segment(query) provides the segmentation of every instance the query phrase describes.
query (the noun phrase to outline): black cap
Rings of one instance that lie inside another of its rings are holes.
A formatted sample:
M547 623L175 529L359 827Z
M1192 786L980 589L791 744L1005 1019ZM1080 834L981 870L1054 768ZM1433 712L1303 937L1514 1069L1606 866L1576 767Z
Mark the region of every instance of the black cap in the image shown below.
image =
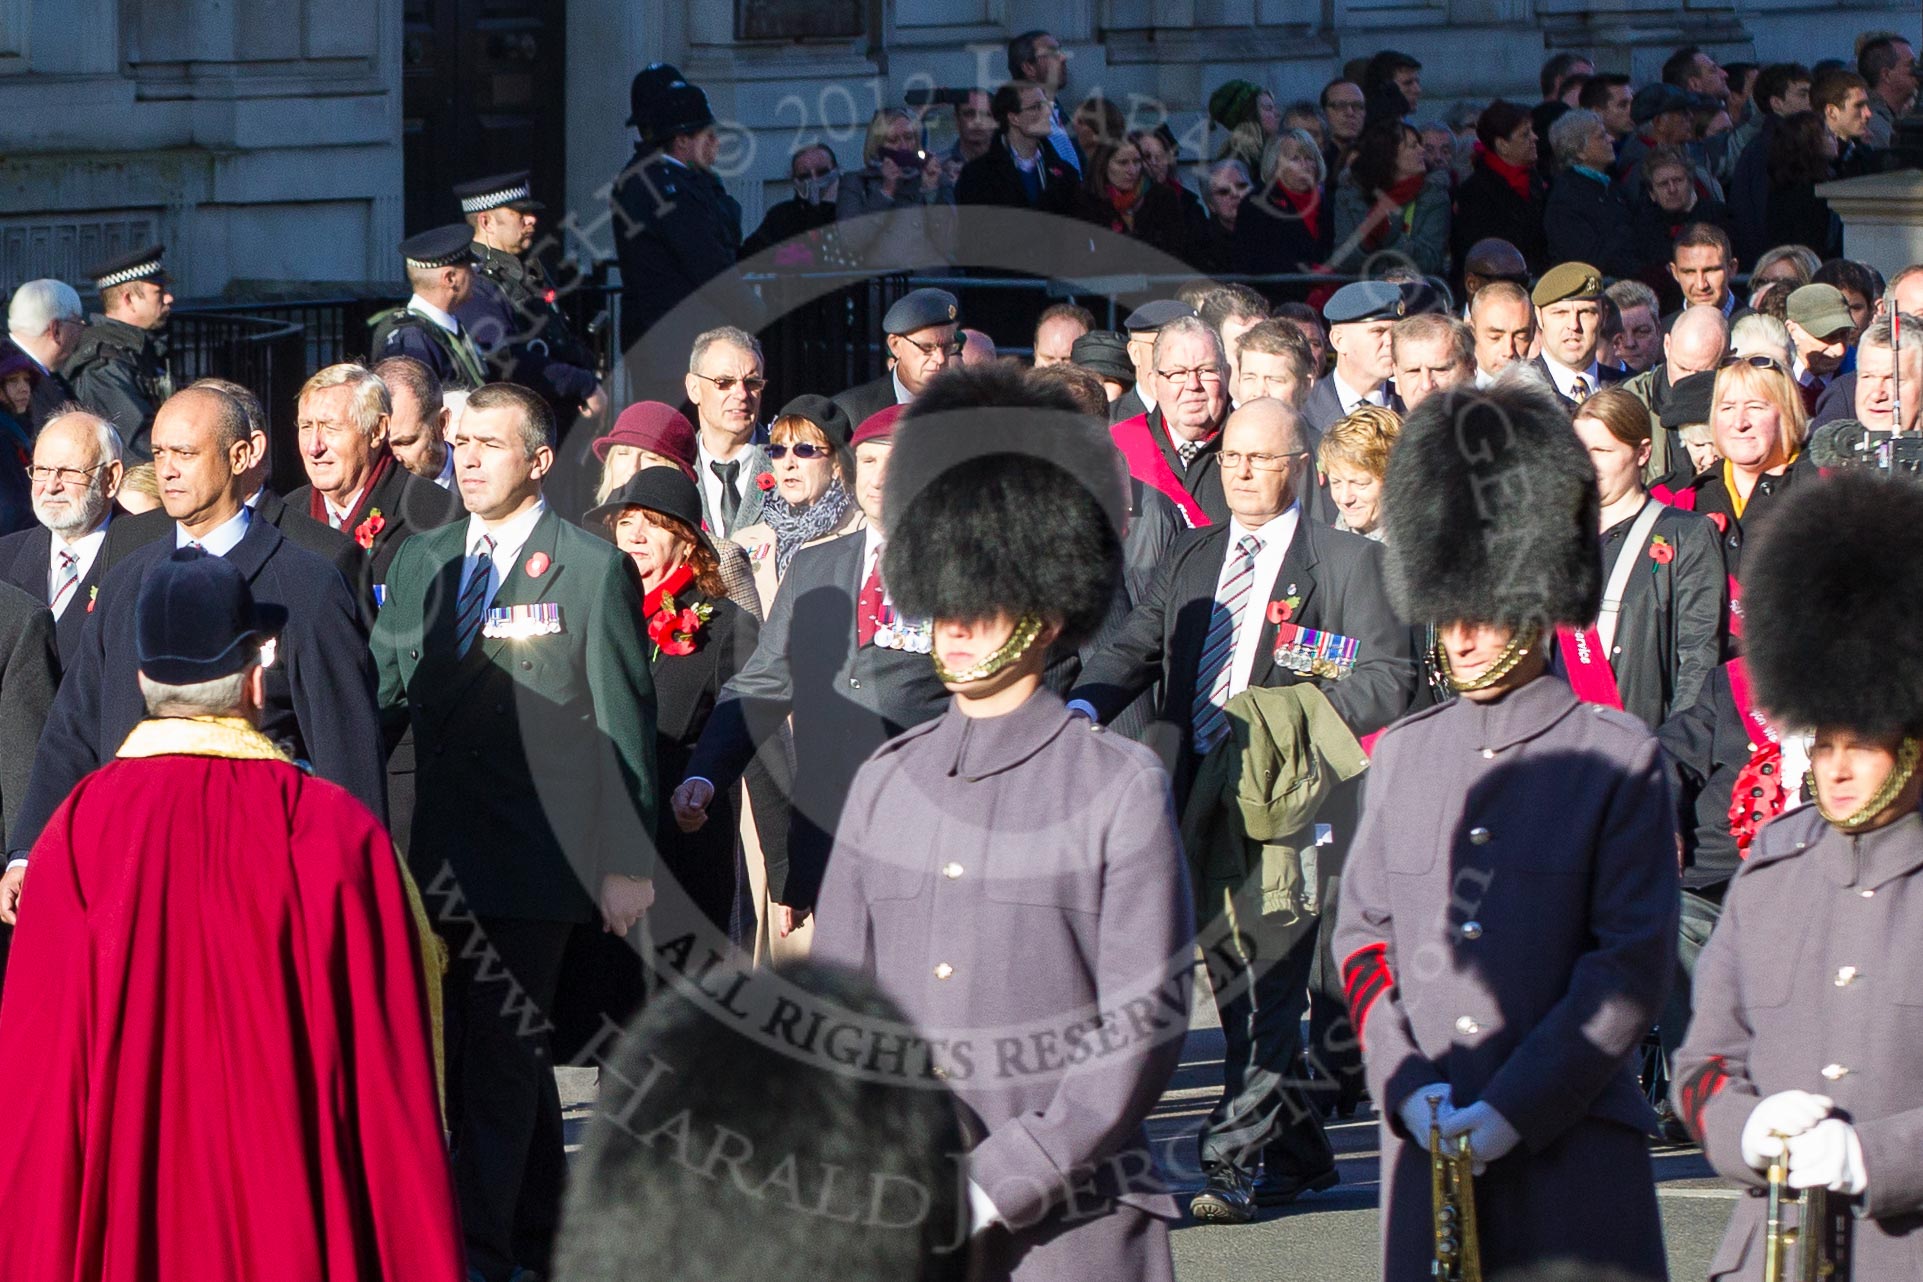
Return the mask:
M236 674L257 659L263 642L279 633L289 617L284 606L255 602L244 575L234 564L196 548L182 548L154 567L142 584L136 602L136 653L139 670L153 681L180 687Z
M469 263L472 259L473 231L464 223L448 225L419 233L402 241L398 247L400 253L410 268L436 268Z
M127 252L86 269L85 274L100 290L141 280L165 281L169 277L162 262L166 246L157 244Z
M588 511L582 520L591 522L609 520L626 508L638 507L676 519L694 531L698 539L712 551L713 545L702 529L702 509L700 496L693 481L676 467L650 466L639 470L605 502Z
M1638 125L1646 124L1658 116L1673 111L1687 111L1693 109L1698 100L1697 96L1679 87L1662 82L1657 82L1645 86L1634 94L1631 104L1632 121Z
M456 185L452 192L460 202L462 215L473 215L499 208L506 208L525 213L536 213L545 209L543 203L532 198L529 171L523 171L492 176Z
M665 62L655 62L636 74L631 83L630 93L631 113L625 124L645 128L655 103L668 86L684 79L678 68Z
M1070 360L1072 364L1088 370L1105 379L1132 386L1137 378L1135 368L1128 355L1126 335L1113 331L1092 331L1076 339L1071 347Z
M1709 423L1710 419L1716 371L1705 371L1688 375L1671 385L1660 411L1660 425L1666 429L1677 429Z
M894 303L884 315L882 329L885 334L908 335L927 328L959 323L959 303L955 295L946 290L930 287L912 290Z
M1197 315L1195 309L1186 303L1176 300L1153 300L1135 309L1123 320L1123 328L1130 333L1157 331L1176 320Z
M776 418L799 417L811 423L821 431L830 445L839 451L849 449L855 425L843 407L829 398L814 394L801 394L782 407Z

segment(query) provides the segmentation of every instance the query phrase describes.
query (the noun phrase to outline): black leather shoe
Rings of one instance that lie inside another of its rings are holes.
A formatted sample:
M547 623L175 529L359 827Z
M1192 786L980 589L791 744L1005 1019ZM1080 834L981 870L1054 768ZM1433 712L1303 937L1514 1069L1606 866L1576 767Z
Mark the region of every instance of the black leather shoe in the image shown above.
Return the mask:
M1197 1220L1204 1223L1237 1225L1249 1223L1255 1214L1251 1183L1248 1178L1233 1170L1224 1169L1211 1172L1206 1188L1190 1202L1190 1214Z
M1285 1172L1265 1173L1254 1186L1253 1197L1256 1205L1264 1207L1287 1205L1304 1193L1322 1191L1335 1187L1339 1182L1339 1175L1335 1167L1331 1167L1308 1177L1301 1177Z

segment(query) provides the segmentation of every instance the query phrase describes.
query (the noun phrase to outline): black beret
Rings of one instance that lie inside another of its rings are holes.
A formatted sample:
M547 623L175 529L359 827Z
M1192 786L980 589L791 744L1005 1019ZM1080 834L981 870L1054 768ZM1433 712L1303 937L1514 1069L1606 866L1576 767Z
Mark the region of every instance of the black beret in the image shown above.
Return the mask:
M1330 325L1381 320L1398 320L1409 313L1408 300L1402 287L1394 282L1375 280L1354 281L1341 287L1326 302L1323 309L1324 317Z
M1128 355L1126 335L1113 331L1092 331L1076 339L1071 348L1070 357L1071 363L1112 381L1132 385L1136 378L1136 370Z
M1133 310L1123 321L1123 328L1130 333L1158 330L1176 320L1197 315L1195 309L1186 303L1176 300L1153 300Z
M799 417L818 428L832 447L839 450L849 449L855 426L844 408L833 400L816 394L801 394L782 407L776 418Z

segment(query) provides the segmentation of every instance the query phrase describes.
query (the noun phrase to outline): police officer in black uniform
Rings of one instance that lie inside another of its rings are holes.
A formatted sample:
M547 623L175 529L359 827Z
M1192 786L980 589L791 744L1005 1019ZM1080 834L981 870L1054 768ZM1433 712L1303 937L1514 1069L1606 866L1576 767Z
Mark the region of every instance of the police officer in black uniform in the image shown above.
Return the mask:
M103 312L93 316L82 338L61 371L79 402L114 423L121 434L128 464L151 460L150 429L159 406L173 391L160 336L173 307L172 284L163 264L163 244L133 251L97 265L87 272L101 294Z
M465 223L445 226L410 237L399 244L413 294L403 307L385 310L371 319L371 362L402 355L419 360L436 374L444 388L472 391L490 381L481 351L455 314L473 291L474 276L470 229Z
M712 171L719 145L714 117L705 94L668 64L654 64L637 75L632 85L630 123L640 134L633 160L612 182L615 245L623 282L620 340L629 358L636 396L679 401L687 351L696 333L725 324L757 330L760 306L748 287L728 275L736 265L741 245L740 208ZM654 334L643 354L635 345L684 300L706 287L700 314L679 319L672 334Z

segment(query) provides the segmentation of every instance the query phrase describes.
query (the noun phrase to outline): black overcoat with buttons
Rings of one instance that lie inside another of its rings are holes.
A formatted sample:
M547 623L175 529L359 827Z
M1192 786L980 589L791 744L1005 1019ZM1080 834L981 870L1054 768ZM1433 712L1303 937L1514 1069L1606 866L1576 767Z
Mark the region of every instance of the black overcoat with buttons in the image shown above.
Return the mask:
M1693 973L1693 1021L1678 1057L1675 1103L1719 1173L1745 1187L1709 1275L1717 1279L1763 1279L1764 1176L1743 1163L1741 1132L1760 1099L1793 1088L1827 1096L1860 1137L1869 1187L1861 1197L1831 1196L1831 1206L1847 1223L1854 1280L1914 1278L1923 1259L1923 987L1923 816L1912 814L1870 835L1848 836L1833 827L1811 806L1788 813L1765 826L1726 895L1722 916Z
M1365 785L1363 817L1345 867L1334 943L1382 1126L1384 1279L1428 1278L1433 1249L1427 1135L1410 1137L1395 1114L1412 1093L1446 1083L1457 1107L1486 1101L1522 1135L1521 1143L1476 1181L1485 1270L1565 1258L1621 1268L1637 1279L1667 1276L1645 1137L1656 1119L1637 1082L1635 1053L1661 1009L1672 977L1679 898L1675 815L1656 740L1628 714L1578 701L1563 680L1545 675L1487 705L1457 698L1394 724L1376 743Z
M371 637L381 710L391 739L411 725L416 747L416 805L406 854L423 888L444 886L450 869L470 911L477 915L544 921L587 922L603 875L651 875L656 804L655 693L642 631L640 589L632 561L612 545L561 520L550 507L540 518L490 601L493 607L545 604L559 606L561 632L522 638L477 636L464 655L455 648L456 610L466 563L468 521L459 521L405 540L388 571L386 599Z

